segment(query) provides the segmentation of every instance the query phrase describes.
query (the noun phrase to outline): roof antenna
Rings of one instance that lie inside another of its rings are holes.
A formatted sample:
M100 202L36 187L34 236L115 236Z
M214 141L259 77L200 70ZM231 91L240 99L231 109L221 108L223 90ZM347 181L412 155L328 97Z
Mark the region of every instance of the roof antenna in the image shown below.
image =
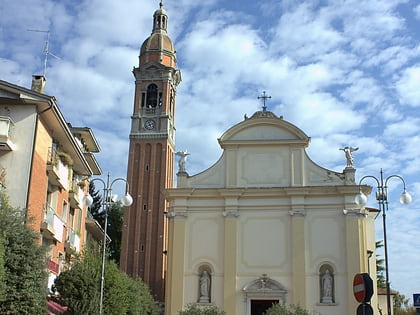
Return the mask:
M47 38L45 43L44 52L45 57L44 58L44 62L43 75L45 78L46 74L47 64L48 55L50 55L56 58L57 59L62 59L49 51L49 44L50 32L48 29L47 31L43 30L32 29L28 29L28 31L32 32L36 32L47 33Z

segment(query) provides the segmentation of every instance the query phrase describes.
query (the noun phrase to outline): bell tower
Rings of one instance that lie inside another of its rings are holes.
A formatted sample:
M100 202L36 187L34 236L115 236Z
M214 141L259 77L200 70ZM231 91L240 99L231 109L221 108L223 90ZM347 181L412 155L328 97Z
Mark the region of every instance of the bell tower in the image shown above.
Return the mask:
M149 286L155 299L164 302L164 279L166 268L166 225L165 218L166 204L162 193L163 189L173 187L175 137L175 128L174 124L176 91L178 85L181 81L181 73L176 67L176 54L173 43L167 34L168 17L161 1L159 9L154 12L152 33L142 44L139 57L139 66L133 69L135 80L135 94L133 114L131 118L130 146L129 151L127 178L134 201L131 207L125 209L122 237L120 268L133 278L141 277Z

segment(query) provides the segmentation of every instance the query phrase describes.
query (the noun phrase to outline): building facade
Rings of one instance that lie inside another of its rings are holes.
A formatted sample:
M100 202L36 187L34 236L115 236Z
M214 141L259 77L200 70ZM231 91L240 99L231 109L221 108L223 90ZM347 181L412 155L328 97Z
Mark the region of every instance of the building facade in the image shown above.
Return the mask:
M318 166L308 156L305 150L311 140L302 130L264 109L226 131L218 141L223 150L221 158L210 168L194 176L190 176L185 172L178 172L177 188L167 189L165 195L169 203L167 216L169 221L168 268L166 283L165 315L175 315L189 303L197 303L201 305L217 305L229 315L260 315L274 302L298 304L306 309L318 311L324 315L355 314L358 305L353 294L353 278L358 273L370 273L376 284L375 244L374 223L377 211L357 208L353 198L360 191L354 180L355 170L351 163L340 173ZM377 295L373 296L372 305L377 305ZM369 187L362 186L363 190L368 193Z
M176 67L176 54L174 46L167 33L168 16L161 3L159 9L154 12L152 33L141 46L139 58L139 66L133 69L135 80L135 94L133 114L131 118L130 147L129 151L127 180L134 200L132 206L125 210L123 227L120 265L121 269L133 278L141 277L151 288L154 298L160 301L164 301L164 282L166 259L166 227L164 214L166 210L166 203L161 189L173 187L174 175L174 165L175 109L176 89L181 80L180 72Z
M44 94L45 76L33 76L32 90L0 80L0 182L2 190L9 196L11 206L25 211L28 225L40 234L40 243L48 248L47 257L49 277L48 288L50 288L59 273L69 267L70 260L76 254L80 252L87 242L103 239L103 232L96 221L90 216L88 210L82 203L82 198L87 192L89 178L93 175L101 175L101 170L93 153L99 152L99 146L90 128L86 127L78 128L72 127L64 118L56 102L55 98Z

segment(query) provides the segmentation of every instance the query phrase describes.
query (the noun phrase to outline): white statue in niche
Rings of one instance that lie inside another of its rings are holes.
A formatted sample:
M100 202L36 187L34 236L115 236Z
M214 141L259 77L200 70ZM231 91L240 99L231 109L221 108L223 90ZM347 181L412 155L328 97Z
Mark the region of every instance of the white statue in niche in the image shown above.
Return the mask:
M326 269L324 273L321 277L321 292L322 296L321 299L321 303L333 303L333 277L328 269Z
M199 302L202 303L210 303L210 287L211 281L210 276L206 270L204 270L201 275L199 279L199 287L200 295Z

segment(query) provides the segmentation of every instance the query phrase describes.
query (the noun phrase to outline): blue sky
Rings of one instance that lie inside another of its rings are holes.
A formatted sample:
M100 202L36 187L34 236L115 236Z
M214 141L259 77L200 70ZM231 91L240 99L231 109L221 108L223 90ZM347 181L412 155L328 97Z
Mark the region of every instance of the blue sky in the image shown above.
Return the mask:
M169 15L169 33L175 44L183 81L178 88L176 122L176 149L191 152L186 168L191 175L202 171L212 165L222 153L216 140L230 127L261 108L257 98L265 89L272 98L267 104L269 109L300 128L313 139L307 153L318 165L342 172L346 162L341 147L349 145L360 149L354 153L357 180L366 175L379 176L379 170L383 167L385 175L399 174L403 176L414 201L408 206L401 206L397 200L403 186L396 180L390 182L390 208L387 217L391 287L411 298L412 293L420 292L420 270L415 263L420 261L420 253L418 249L420 210L418 200L420 193L420 5L417 0L388 0L274 1L169 0L163 2ZM32 74L42 74L46 33L31 32L27 29L50 30L49 51L61 59L48 58L46 95L55 95L66 119L75 126L89 126L93 129L102 149L98 158L105 173L109 171L112 177L125 176L126 172L130 116L133 110L134 80L131 69L138 64L139 47L152 30L152 15L158 6L158 0L81 0L77 1L29 0L0 0L0 79L29 88ZM377 218L377 238L382 239L381 219ZM371 196L369 206L377 206Z

